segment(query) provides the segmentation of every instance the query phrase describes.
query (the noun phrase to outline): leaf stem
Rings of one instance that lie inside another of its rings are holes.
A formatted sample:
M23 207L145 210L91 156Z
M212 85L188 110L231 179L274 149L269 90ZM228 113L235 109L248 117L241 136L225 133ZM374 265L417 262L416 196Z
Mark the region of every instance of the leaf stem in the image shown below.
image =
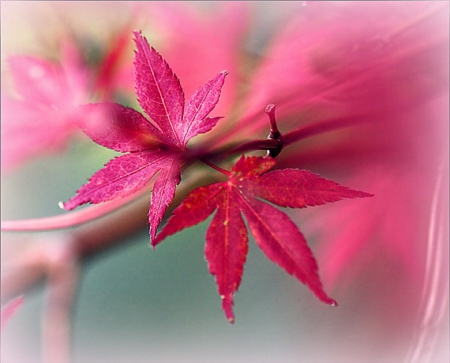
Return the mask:
M339 118L335 118L323 121L315 122L292 131L285 134L282 136L283 148L296 142L322 133L348 127L363 122L360 117L356 117ZM214 158L220 155L224 156L258 150L275 150L280 147L277 139L253 140L239 144L235 144L226 148L216 149L208 153L204 157L212 157Z
M276 134L280 135L280 133L277 127L275 116L275 105L273 104L269 104L268 106L267 104L265 111L266 113L269 117L270 124L271 134Z
M204 158L202 158L201 161L205 164L225 175L229 177L232 174L227 170L223 169Z
M249 141L239 145L237 145L228 150L223 152L223 154L230 155L230 154L243 153L248 151L269 150L276 149L278 146L278 141L271 139L262 139L260 140L255 140ZM215 152L212 154L216 155L220 154L220 152Z

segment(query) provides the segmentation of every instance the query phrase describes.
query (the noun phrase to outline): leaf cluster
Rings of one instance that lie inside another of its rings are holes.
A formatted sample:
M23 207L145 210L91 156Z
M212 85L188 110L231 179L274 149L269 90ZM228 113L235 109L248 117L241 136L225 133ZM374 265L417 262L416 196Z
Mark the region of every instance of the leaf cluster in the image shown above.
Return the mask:
M289 216L274 206L294 208L303 208L337 201L343 198L367 197L371 194L352 190L305 170L292 169L272 170L276 163L275 157L283 148L283 139L276 126L273 104L267 110L271 124L271 133L268 141L257 144L259 149L266 147L269 152L266 157L241 157L229 172L203 159L200 150L190 150L187 146L189 140L197 135L211 131L221 118L209 116L219 100L227 72L223 71L197 89L187 102L178 79L162 56L150 45L140 32L134 32L136 47L134 64L136 94L144 113L119 104L104 102L81 106L86 117L81 126L87 135L98 144L125 154L113 159L91 177L63 207L69 210L86 203L99 203L127 196L138 191L153 180L153 189L148 217L151 242L154 247L168 236L204 221L211 214L215 213L207 232L205 254L210 273L215 276L222 302L222 307L228 320L235 321L232 309L234 295L240 285L248 249L248 234L243 215L256 242L269 259L310 288L321 301L331 305L338 304L324 292L319 276L317 263L303 235ZM169 205L174 198L176 187L180 182L183 166L202 159L209 165L229 176L227 181L208 185L194 190L184 200L158 234L158 229Z

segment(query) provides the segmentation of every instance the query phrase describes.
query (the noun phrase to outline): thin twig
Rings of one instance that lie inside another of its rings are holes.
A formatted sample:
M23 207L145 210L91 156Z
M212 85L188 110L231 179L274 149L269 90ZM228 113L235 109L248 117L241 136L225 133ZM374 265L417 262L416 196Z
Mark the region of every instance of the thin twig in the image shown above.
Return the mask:
M120 198L107 202L91 206L75 211L55 216L40 218L20 220L6 220L1 222L1 231L8 231L24 232L29 231L45 231L63 229L76 226L95 220L115 211L136 200L149 191L149 187L145 187L131 196L124 198Z

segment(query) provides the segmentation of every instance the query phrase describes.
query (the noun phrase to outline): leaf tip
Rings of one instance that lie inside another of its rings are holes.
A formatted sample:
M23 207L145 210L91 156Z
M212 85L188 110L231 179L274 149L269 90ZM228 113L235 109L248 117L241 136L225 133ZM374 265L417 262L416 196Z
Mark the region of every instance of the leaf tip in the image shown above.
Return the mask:
M330 299L330 301L328 303L329 305L334 307L338 307L340 305L337 303L338 302L332 299Z
M339 306L339 305L336 300L333 299L326 295L323 290L320 292L315 292L316 296L320 299L319 300L327 304L328 305L335 307Z
M142 36L142 31L140 30L134 30L133 32L132 30L133 35L137 38Z
M336 300L335 300L331 298L321 289L321 291L314 291L315 295L319 298L319 300L331 306L335 307L339 306L339 305Z
M78 206L70 200L66 202L59 201L58 204L59 208L61 208L63 210L69 211L74 209Z
M151 239L150 246L155 252L156 250L156 246L163 240L160 238L158 238L158 236L152 238L151 234L150 237L150 241Z
M371 193L361 192L363 191L357 191L349 189L352 194L350 197L351 198L361 198L374 197L375 195Z

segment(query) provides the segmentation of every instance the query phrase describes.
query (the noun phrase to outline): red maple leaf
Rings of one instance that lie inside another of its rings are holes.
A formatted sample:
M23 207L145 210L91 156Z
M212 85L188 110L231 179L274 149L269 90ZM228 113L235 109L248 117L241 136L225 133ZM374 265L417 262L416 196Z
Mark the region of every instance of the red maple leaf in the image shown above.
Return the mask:
M152 200L149 213L150 232L152 240L167 207L173 198L176 186L180 181L180 171L183 153L187 150L186 144L193 137L200 133L204 133L212 129L221 117L211 118L207 117L219 100L220 92L227 72L223 71L196 91L185 106L184 94L178 79L164 60L139 32L134 32L137 49L135 56L135 84L138 101L150 120L136 110L114 103L98 103L83 106L86 116L84 131L98 144L126 154L113 159L90 178L89 182L80 188L75 196L63 205L64 209L70 210L84 203L98 203L129 195L144 187L155 175L159 173L153 187Z
M306 170L292 169L277 170L268 172L276 163L275 159L258 157L241 157L232 170L227 182L217 183L196 189L189 194L180 206L175 209L172 216L153 242L154 247L166 237L203 221L217 209L206 234L206 242L205 253L210 273L215 275L219 293L222 299L222 307L228 320L233 323L234 315L232 310L234 294L239 288L248 249L248 237L242 214L245 216L249 228L256 242L270 260L308 286L321 301L331 305L337 305L324 291L318 273L318 265L304 237L297 227L286 214L274 207L261 201L260 198L282 207L301 208L333 202L345 198L367 197L373 195L349 189Z

